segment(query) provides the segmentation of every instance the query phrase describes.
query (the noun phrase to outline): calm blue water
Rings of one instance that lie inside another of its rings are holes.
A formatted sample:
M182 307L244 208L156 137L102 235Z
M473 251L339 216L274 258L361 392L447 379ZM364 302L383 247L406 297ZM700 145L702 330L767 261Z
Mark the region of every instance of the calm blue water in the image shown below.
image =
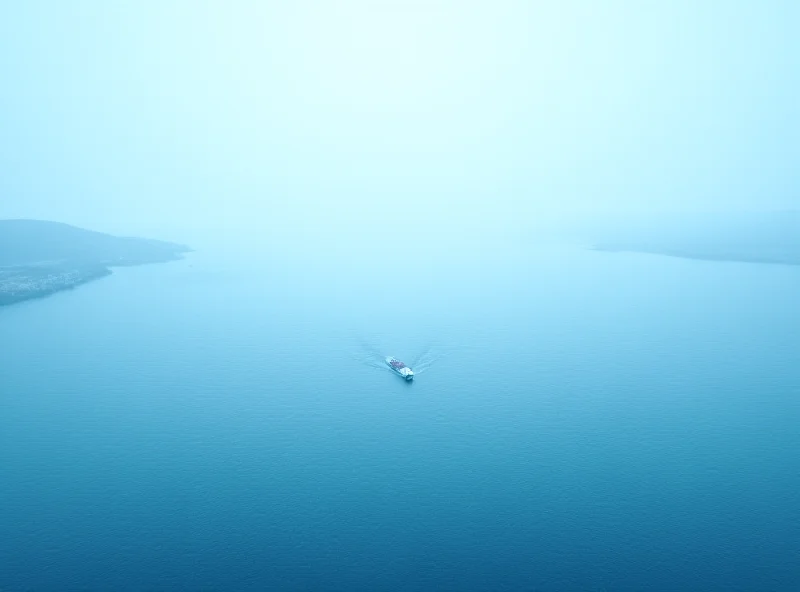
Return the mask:
M800 269L537 247L528 251L409 254L410 271L384 266L382 254L361 253L343 266L334 251L280 258L253 251L235 254L206 247L181 263L118 270L113 276L64 294L0 310L0 590L15 590L666 590L800 590L800 430ZM410 386L379 366L387 353L418 364L424 370Z

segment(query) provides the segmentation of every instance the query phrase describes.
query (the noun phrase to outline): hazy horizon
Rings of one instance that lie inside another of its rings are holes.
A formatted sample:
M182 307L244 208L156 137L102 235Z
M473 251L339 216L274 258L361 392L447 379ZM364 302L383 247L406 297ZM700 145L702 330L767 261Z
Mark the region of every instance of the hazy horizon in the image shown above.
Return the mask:
M208 232L235 234L272 228L346 240L366 228L389 243L432 232L451 239L473 229L498 237L532 228L564 225L577 218L705 211L771 211L799 207L795 163L800 160L799 59L793 34L800 12L796 3L777 1L753 4L675 2L645 7L617 1L599 7L585 0L555 3L370 2L365 0L326 4L145 2L133 4L29 2L0 8L0 65L5 87L0 99L1 218L45 218L112 233L178 238Z

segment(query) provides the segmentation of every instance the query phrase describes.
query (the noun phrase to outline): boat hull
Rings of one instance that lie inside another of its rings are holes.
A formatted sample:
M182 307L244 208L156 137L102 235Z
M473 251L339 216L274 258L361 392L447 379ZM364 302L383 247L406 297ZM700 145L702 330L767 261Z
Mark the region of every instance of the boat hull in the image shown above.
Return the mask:
M390 370L408 382L412 381L414 377L413 371L402 362L392 357L387 357L385 361Z

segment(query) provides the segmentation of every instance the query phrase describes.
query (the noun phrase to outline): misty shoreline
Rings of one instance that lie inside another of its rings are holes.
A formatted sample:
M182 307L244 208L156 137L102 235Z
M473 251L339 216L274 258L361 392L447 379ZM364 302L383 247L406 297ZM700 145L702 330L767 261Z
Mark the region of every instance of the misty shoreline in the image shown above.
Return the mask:
M53 222L30 220L0 220L0 306L7 306L29 300L43 298L112 275L112 268L174 261L182 259L184 254L193 251L188 246L156 240L114 236Z
M800 262L800 211L790 210L779 212L766 212L735 215L731 214L687 215L668 217L659 219L647 218L636 220L628 219L623 222L610 222L588 231L590 250L609 252L624 252L650 254L697 260L799 266Z
M800 253L788 253L773 256L761 255L735 254L692 252L678 249L658 248L651 248L632 245L612 245L601 244L589 246L589 250L610 253L636 253L648 255L656 255L677 258L713 262L725 262L776 265L800 266Z

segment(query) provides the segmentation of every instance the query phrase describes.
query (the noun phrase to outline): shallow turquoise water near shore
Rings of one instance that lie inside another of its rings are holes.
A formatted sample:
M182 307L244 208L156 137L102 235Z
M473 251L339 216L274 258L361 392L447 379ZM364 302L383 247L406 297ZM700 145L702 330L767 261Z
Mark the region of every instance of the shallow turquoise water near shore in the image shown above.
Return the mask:
M150 589L423 590L790 590L800 585L798 520L800 387L800 270L792 267L707 262L553 247L466 254L416 253L409 273L401 273L378 255L362 252L343 265L335 252L278 257L254 252L236 256L202 246L183 262L127 269L76 290L0 310L0 473L0 590ZM380 354L422 361L424 370L410 386L380 367Z

